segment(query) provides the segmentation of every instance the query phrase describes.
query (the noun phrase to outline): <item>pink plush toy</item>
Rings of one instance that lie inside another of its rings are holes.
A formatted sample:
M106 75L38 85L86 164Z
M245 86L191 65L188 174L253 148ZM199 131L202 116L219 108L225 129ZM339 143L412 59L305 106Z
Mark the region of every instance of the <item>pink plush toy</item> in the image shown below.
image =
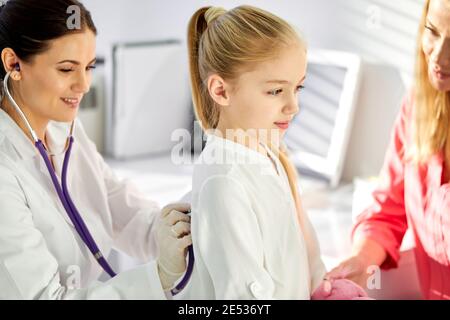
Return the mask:
M345 279L333 279L335 280L323 281L317 289L313 293L311 297L312 300L374 300L368 297L367 293L358 285L352 281Z

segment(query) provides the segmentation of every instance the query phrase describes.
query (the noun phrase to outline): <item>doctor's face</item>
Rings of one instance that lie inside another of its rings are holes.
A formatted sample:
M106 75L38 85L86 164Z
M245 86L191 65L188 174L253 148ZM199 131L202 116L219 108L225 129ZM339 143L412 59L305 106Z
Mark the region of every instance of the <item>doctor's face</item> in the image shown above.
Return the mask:
M52 120L62 122L70 122L76 117L79 106L84 94L88 92L91 84L92 74L95 62L96 43L94 32L87 30L83 32L70 34L51 41L49 49L44 52L33 57L30 62L21 62L21 79L15 87L14 94L18 103L35 118L44 121Z
M450 0L431 0L430 2L423 35L422 40L422 46L428 65L428 74L430 81L434 88L440 91L450 91Z
M284 136L293 118L299 110L298 101L298 95L304 83L307 65L305 49L301 45L293 44L292 46L282 49L275 59L258 63L253 70L242 73L234 82L234 88L230 94L230 105L221 109L221 118L228 128L232 129L255 130L263 130L268 133L268 139L272 139L274 132L280 139Z

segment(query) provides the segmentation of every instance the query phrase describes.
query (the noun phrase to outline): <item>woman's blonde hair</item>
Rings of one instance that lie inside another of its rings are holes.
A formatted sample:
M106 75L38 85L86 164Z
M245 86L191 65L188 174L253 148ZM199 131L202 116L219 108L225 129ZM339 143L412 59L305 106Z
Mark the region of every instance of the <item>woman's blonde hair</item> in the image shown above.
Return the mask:
M239 74L245 70L250 70L258 63L274 59L283 48L296 44L300 45L306 49L306 45L291 25L273 14L251 6L240 6L228 11L218 7L204 7L198 10L191 18L188 29L188 43L191 85L195 113L200 124L204 130L215 129L218 125L220 110L215 104L207 89L207 78L212 74L216 74L228 81L232 81L238 78ZM290 185L296 204L299 205L296 169L291 163L284 150L272 150L278 154L288 176Z
M430 81L428 73L428 63L422 48L422 40L424 32L429 8L430 0L426 0L419 28L417 40L417 50L415 80L415 84L414 101L415 105L414 144L407 154L417 163L423 163L432 155L445 148L448 142L450 109L450 96L449 92L439 91L433 87Z

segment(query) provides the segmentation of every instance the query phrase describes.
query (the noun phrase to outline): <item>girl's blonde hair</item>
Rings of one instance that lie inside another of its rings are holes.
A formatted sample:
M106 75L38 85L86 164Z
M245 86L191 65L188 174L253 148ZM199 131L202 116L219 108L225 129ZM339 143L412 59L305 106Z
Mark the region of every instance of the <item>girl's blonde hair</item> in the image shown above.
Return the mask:
M417 40L417 47L414 100L415 104L414 143L412 147L408 152L408 156L417 163L423 163L432 155L444 149L448 143L450 108L450 93L436 90L430 82L428 72L428 63L422 48L422 38L425 31L425 26L429 8L430 0L426 0L419 28Z
M191 85L195 113L200 124L204 130L215 129L218 125L220 110L209 95L207 87L207 78L212 74L216 74L226 80L231 81L237 79L240 73L246 70L250 70L258 63L270 60L276 57L281 50L294 44L300 45L306 50L306 46L298 34L290 24L269 12L250 6L240 6L228 11L217 7L204 7L198 10L191 18L188 29L188 43ZM298 207L300 206L298 193L296 168L291 164L285 150L273 150L279 157L287 174L292 193Z

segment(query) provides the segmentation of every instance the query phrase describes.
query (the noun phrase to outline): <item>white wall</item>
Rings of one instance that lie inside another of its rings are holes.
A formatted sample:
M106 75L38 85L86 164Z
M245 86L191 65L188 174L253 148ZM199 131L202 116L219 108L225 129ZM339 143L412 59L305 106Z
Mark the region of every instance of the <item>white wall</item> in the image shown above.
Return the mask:
M398 110L401 98L410 84L414 62L416 29L424 0L266 0L248 0L244 4L252 4L277 14L301 29L311 47L343 50L360 53L364 60L363 81L343 176L348 180L357 175L362 176L376 174L380 168L394 118ZM99 32L98 39L98 54L109 60L111 45L116 42L140 41L170 38L185 39L187 23L192 13L198 8L204 5L219 5L228 9L241 4L243 1L227 0L206 1L198 0L127 0L83 0L84 4L92 13Z
M344 169L344 178L348 180L358 175L363 176L372 175L377 173L383 162L384 154L390 135L392 124L399 109L402 97L411 85L413 73L416 48L416 36L424 0L399 0L395 1L383 0L339 0L339 9L336 14L335 39L329 44L336 49L357 52L364 58L363 78L352 135Z

